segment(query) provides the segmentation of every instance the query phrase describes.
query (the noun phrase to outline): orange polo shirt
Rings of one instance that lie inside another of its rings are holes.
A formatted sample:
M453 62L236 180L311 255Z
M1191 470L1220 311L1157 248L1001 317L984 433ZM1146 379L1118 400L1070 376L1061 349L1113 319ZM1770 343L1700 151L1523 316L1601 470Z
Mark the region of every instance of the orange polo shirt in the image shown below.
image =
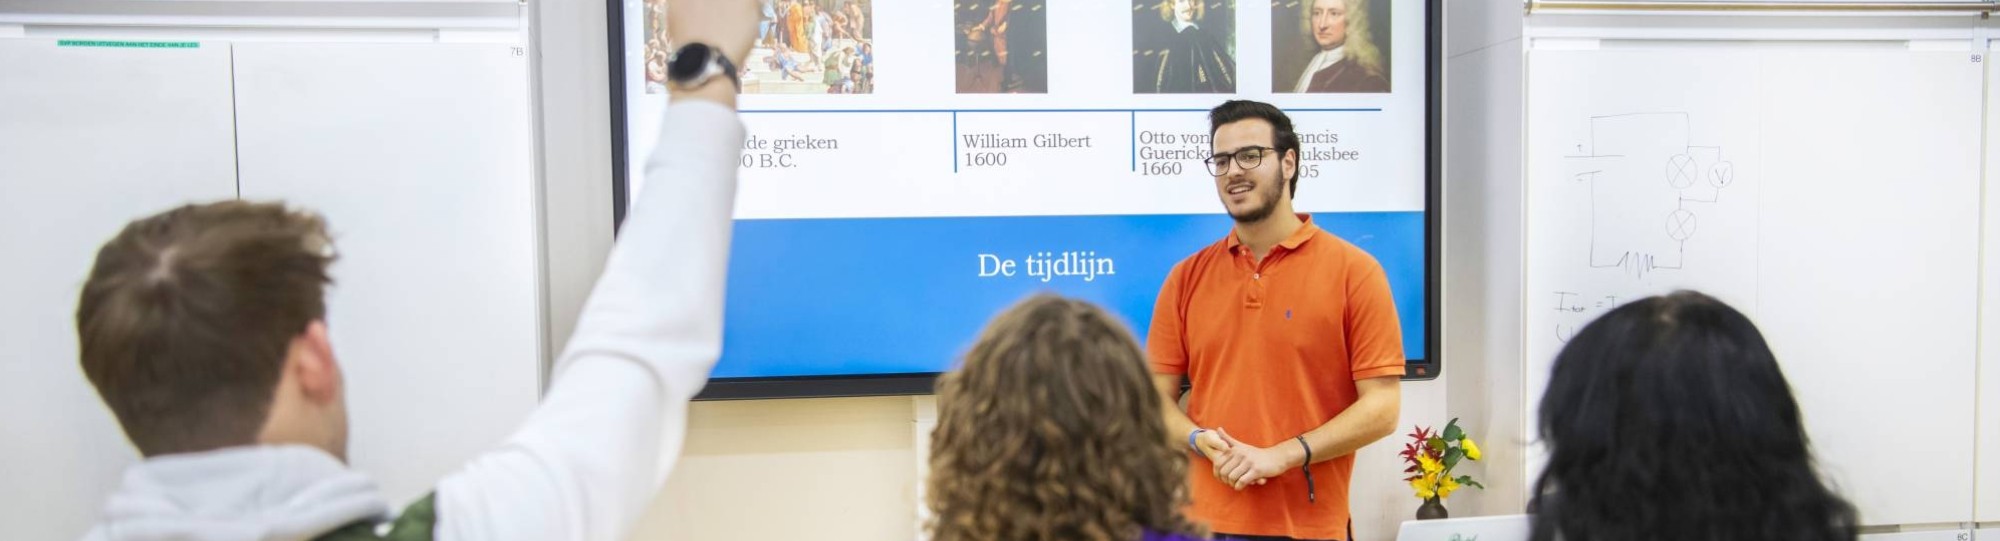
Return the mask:
M1298 445L1293 438L1326 423L1357 401L1356 380L1403 375L1405 363L1398 319L1384 272L1372 255L1314 225L1307 215L1305 224L1258 263L1233 233L1175 265L1157 299L1148 339L1149 355L1154 373L1189 376L1188 414L1199 427L1223 428L1240 441L1255 446ZM1297 468L1239 492L1213 478L1211 463L1196 457L1190 465L1191 515L1219 533L1347 540L1350 517L1348 491L1354 462L1351 454L1311 465L1318 503L1309 503L1304 476Z

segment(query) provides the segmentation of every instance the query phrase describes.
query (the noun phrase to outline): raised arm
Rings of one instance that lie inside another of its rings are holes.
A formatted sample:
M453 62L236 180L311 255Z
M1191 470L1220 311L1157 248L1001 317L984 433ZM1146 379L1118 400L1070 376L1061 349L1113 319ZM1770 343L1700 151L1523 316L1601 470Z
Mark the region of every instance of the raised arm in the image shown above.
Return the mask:
M674 92L657 145L645 169L646 189L638 194L600 278L587 301L572 338L558 360L553 383L543 402L500 448L479 457L438 484L437 538L449 540L616 540L625 538L656 494L681 451L688 401L703 387L721 349L724 290L739 153L745 132L733 109L735 89L726 78L716 78L698 90ZM707 42L739 63L756 33L756 0L686 0L669 6L670 31L680 43Z

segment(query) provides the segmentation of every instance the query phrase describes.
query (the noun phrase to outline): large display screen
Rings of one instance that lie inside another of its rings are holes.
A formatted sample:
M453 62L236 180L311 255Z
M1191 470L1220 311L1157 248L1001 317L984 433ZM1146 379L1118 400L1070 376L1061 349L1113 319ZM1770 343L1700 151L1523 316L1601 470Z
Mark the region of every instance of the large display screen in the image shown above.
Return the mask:
M1229 235L1232 225L1202 160L1210 155L1207 110L1231 98L1277 104L1293 118L1303 146L1294 208L1319 226L1371 253L1385 269L1401 322L1410 378L1436 376L1436 266L1438 5L1432 0L1092 0L771 0L763 2L759 43L744 62L739 106L750 136L744 144L727 297L724 353L704 398L926 393L935 374L952 367L990 317L1027 295L1046 290L1093 301L1120 315L1143 342L1164 278L1176 262ZM667 59L677 43L666 31L663 0L613 0L616 217L648 183L642 171L665 116Z

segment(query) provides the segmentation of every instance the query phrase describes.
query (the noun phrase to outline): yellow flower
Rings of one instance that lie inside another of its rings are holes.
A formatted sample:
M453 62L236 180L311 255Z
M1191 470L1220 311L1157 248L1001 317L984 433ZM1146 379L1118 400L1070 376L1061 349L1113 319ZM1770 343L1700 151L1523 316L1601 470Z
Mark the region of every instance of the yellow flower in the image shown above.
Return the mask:
M1420 464L1422 471L1428 475L1433 474L1442 470L1442 464L1433 459L1426 454L1422 453L1418 453L1417 458Z
M1452 477L1443 477L1436 491L1437 496L1441 499L1446 498L1453 492L1457 490L1460 486Z
M1435 474L1427 474L1411 480L1410 484L1418 498L1428 500L1436 495L1434 488L1436 479Z
M1475 461L1480 460L1481 454L1479 449L1471 438L1467 437L1461 440L1461 444L1466 457Z

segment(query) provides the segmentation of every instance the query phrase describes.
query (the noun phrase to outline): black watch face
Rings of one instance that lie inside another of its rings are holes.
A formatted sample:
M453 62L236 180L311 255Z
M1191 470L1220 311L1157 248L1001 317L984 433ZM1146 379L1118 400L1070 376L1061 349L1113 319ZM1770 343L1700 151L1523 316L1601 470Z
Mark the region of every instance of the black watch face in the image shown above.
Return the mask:
M706 45L696 43L681 48L674 58L670 66L668 74L671 80L682 81L689 80L700 75L708 64L711 51Z

